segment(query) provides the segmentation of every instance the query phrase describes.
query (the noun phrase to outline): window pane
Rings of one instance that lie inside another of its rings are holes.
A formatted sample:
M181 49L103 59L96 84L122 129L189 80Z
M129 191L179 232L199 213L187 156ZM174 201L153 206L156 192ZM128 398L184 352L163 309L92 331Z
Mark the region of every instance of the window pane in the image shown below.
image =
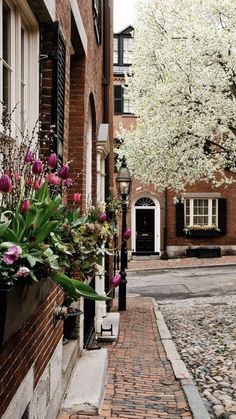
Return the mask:
M26 65L25 53L26 49L25 48L25 32L23 28L21 28L21 97L20 101L21 117L21 130L24 131L25 121L25 107L26 109L25 102L25 63Z
M3 63L3 98L2 98L5 109L5 112L10 112L11 105L10 101L11 87L11 72Z
M123 63L126 64L132 64L132 54L133 38L123 38Z
M113 40L113 61L114 63L118 63L118 40L119 39L115 38Z
M4 1L3 3L3 32L2 30L3 38L3 59L10 67L11 63L11 58L10 60L11 55L10 46L10 41L11 21L11 11L10 9Z

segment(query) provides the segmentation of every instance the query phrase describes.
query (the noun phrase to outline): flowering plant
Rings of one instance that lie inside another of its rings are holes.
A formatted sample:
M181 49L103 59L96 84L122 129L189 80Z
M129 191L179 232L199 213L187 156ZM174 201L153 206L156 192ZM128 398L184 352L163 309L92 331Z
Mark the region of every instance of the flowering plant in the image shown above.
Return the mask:
M191 234L191 231L210 231L214 230L215 231L220 231L220 229L218 229L216 225L212 224L213 225L189 225L184 228L184 231L187 233Z
M99 296L91 287L79 281L69 277L61 271L62 265L60 258L62 252L71 257L73 256L74 248L69 242L64 248L62 243L63 237L62 232L68 212L62 201L61 194L73 183L69 176L69 164L58 167L57 157L53 152L47 157L42 156L38 157L39 151L38 144L33 148L32 143L23 138L20 144L20 148L15 147L15 143L5 130L5 137L0 149L0 156L2 163L0 178L1 205L0 210L0 266L1 272L0 283L12 285L18 282L31 280L36 281L41 277L49 276L55 282L64 288L68 294L74 298L81 296L92 299L107 299L108 297ZM78 211L73 209L71 216L76 218ZM74 202L79 202L78 193ZM80 222L83 223L83 217L80 217ZM53 240L56 235L57 243Z

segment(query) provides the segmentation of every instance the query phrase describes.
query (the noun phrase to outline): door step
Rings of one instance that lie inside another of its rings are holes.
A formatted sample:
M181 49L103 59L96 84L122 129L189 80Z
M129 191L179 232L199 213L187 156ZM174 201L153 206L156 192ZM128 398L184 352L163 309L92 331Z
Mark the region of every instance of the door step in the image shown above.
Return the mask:
M72 375L71 380L67 389L64 401L63 400L61 412L70 414L71 415L83 414L90 415L98 415L102 403L107 377L108 358L107 349L103 348L102 349L91 351L84 350L81 357L78 360Z
M136 262L139 261L145 261L156 260L160 260L160 256L159 254L153 255L154 254L150 255L132 255L131 260L129 263L132 264L132 261Z

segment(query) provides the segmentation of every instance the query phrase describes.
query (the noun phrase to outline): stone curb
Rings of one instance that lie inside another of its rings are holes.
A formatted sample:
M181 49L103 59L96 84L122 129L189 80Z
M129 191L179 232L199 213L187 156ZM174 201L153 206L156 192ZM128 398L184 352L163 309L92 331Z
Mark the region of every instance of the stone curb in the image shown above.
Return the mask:
M194 419L210 419L209 414L202 400L198 390L193 380L192 375L188 371L184 363L181 359L178 353L175 345L173 341L170 333L168 329L163 316L158 306L157 302L154 298L150 298L152 302L154 312L156 319L157 326L160 334L161 340L165 350L167 358L171 363L176 379L180 380L181 385L188 402L191 411Z
M201 265L183 266L167 267L153 268L133 269L127 269L127 275L128 277L130 273L133 277L134 274L140 275L141 273L142 275L147 276L151 273L153 274L158 273L161 271L165 271L180 270L180 269L185 270L197 268L202 268L200 269L207 268L212 268L223 267L236 266L236 263L226 263L228 264L212 265ZM147 274L145 275L145 272L147 272Z

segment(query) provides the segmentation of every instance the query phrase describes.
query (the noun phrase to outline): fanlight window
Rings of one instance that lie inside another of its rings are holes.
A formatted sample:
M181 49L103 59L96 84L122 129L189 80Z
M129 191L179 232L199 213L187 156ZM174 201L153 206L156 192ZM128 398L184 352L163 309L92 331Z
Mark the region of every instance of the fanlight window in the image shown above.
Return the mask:
M135 206L149 207L152 206L152 207L156 205L155 204L154 201L149 198L140 198L135 204Z

